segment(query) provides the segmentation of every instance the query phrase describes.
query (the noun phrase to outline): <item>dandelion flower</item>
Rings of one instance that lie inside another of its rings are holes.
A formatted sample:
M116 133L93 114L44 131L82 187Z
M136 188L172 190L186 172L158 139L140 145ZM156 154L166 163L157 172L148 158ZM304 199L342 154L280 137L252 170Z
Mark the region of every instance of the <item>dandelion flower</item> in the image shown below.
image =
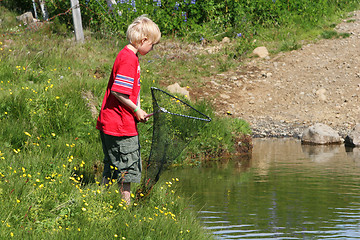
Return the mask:
M24 132L24 134L30 137L31 137L31 134L27 133L29 132Z
M86 211L86 207L85 209L83 206L82 211Z

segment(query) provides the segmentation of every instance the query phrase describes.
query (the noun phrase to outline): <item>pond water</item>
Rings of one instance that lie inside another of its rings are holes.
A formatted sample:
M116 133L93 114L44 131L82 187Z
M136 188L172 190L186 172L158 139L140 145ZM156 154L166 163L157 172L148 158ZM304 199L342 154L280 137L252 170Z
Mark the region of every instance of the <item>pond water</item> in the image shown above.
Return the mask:
M207 167L177 170L165 171L162 179L176 177L180 179L178 185L181 195L191 198L192 206L196 211L205 228L212 232L217 239L360 239L360 149L347 149L343 146L317 146L301 145L300 141L292 139L253 139L254 146L251 158L245 159L233 159Z

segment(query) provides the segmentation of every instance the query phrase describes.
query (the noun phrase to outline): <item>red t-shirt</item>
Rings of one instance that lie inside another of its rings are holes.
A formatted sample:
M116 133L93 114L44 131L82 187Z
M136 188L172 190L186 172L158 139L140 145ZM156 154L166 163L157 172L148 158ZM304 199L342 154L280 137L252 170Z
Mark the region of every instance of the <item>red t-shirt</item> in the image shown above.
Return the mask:
M102 104L101 110L98 118L96 128L102 131L106 134L114 136L134 136L138 135L136 119L132 109L128 108L119 101L110 91L113 91L128 95L131 101L137 105L138 105L138 98L140 90L140 67L138 59L135 53L126 46L123 50L120 51L116 58Z

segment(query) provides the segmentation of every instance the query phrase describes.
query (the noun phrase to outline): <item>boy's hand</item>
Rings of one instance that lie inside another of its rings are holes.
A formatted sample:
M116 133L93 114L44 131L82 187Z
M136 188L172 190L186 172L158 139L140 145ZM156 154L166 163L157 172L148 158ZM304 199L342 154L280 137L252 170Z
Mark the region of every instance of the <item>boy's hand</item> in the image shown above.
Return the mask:
M150 117L147 117L148 114L140 108L140 109L135 112L136 117L139 122L147 122L149 118Z

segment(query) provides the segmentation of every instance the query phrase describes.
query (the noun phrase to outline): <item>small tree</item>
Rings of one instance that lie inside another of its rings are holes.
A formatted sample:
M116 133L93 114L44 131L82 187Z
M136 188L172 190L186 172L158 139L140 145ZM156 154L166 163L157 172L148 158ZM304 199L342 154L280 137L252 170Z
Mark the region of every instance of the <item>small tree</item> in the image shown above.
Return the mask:
M43 18L45 21L48 21L49 17L45 3L45 0L39 0L39 3L41 10Z

